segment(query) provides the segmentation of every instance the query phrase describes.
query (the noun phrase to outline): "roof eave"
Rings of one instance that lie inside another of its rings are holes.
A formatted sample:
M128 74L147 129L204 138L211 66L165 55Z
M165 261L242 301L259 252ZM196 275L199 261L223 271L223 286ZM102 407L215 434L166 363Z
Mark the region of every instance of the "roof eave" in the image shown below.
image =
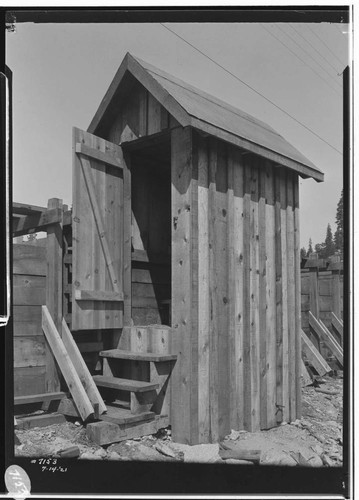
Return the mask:
M312 178L318 182L324 182L324 174L320 170L316 169L273 151L258 144L238 136L227 131L214 126L195 117L191 117L191 126L197 129L219 138L260 156L264 157L274 162L275 164L287 167L297 172L302 178Z

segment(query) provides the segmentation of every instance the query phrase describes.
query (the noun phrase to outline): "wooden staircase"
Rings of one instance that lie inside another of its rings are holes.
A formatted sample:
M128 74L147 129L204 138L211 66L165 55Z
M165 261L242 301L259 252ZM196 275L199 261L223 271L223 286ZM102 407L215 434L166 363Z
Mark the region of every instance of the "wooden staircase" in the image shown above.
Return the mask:
M160 325L146 327L130 327L123 337L127 339L125 349L115 349L100 351L99 354L103 361L102 375L91 375L83 359L75 341L64 319L62 323L62 338L60 335L46 306L42 306L42 327L51 348L69 389L71 398L64 394L59 399L58 412L68 416L78 417L87 423L87 432L91 439L102 445L156 433L161 428L168 426L170 422L170 386L169 381L177 356L169 353L171 349L171 328Z
M106 404L107 412L99 416L99 421L87 425L88 434L94 441L101 445L154 433L160 429L169 425L169 390L168 385L171 372L177 356L172 354L164 354L149 352L139 352L122 349L112 349L99 352L100 357L103 358L103 374L93 376L93 380L99 389ZM125 379L121 374L125 373L133 376Z

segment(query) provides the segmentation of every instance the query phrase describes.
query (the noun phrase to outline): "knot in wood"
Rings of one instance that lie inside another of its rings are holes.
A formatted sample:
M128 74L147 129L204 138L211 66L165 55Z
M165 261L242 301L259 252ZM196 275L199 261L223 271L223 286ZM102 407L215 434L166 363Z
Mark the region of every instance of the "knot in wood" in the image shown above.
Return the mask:
M79 223L77 222L81 222L80 221L79 217L75 216L74 218L73 216L73 221Z
M228 303L228 301L227 297L223 297L223 303L226 304Z

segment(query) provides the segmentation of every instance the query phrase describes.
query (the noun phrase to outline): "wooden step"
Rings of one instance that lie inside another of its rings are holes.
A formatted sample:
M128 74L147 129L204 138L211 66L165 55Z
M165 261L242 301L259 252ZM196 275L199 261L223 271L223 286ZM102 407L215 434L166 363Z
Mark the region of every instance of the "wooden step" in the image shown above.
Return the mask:
M63 392L52 392L50 393L45 393L33 395L19 396L14 397L14 406L36 403L40 402L44 402L56 400L60 400L66 397L67 397L67 393Z
M97 386L109 388L118 390L134 392L134 393L151 391L158 388L158 384L128 379L107 376L99 375L95 375L93 378Z
M100 420L114 423L119 425L135 423L149 421L155 419L155 413L151 411L144 412L139 414L132 414L129 409L119 408L115 406L107 405L107 412L99 417Z
M112 358L127 360L141 361L156 362L163 362L175 360L177 357L176 355L170 354L148 353L150 352L143 353L124 350L116 349L112 349L110 350L102 351L99 353L101 357Z

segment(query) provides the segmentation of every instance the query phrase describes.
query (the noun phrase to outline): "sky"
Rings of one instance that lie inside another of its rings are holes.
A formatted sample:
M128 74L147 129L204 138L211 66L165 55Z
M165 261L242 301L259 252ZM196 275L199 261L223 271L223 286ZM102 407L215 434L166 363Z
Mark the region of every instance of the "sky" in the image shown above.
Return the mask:
M272 127L324 172L325 182L319 183L312 179L300 179L300 217L301 245L307 248L310 237L314 244L324 241L328 222L334 234L336 209L343 183L342 156L342 72L348 63L348 25L321 23L322 24L169 23L165 25L194 46L189 45L158 23L124 24L42 24L25 23L16 25L16 31L6 34L6 61L13 73L13 201L46 207L48 198L62 198L65 204L72 205L72 126L87 129L124 56L128 52L262 120ZM291 115L292 119L195 49L199 49L231 73ZM322 141L297 122L302 123L327 142Z

